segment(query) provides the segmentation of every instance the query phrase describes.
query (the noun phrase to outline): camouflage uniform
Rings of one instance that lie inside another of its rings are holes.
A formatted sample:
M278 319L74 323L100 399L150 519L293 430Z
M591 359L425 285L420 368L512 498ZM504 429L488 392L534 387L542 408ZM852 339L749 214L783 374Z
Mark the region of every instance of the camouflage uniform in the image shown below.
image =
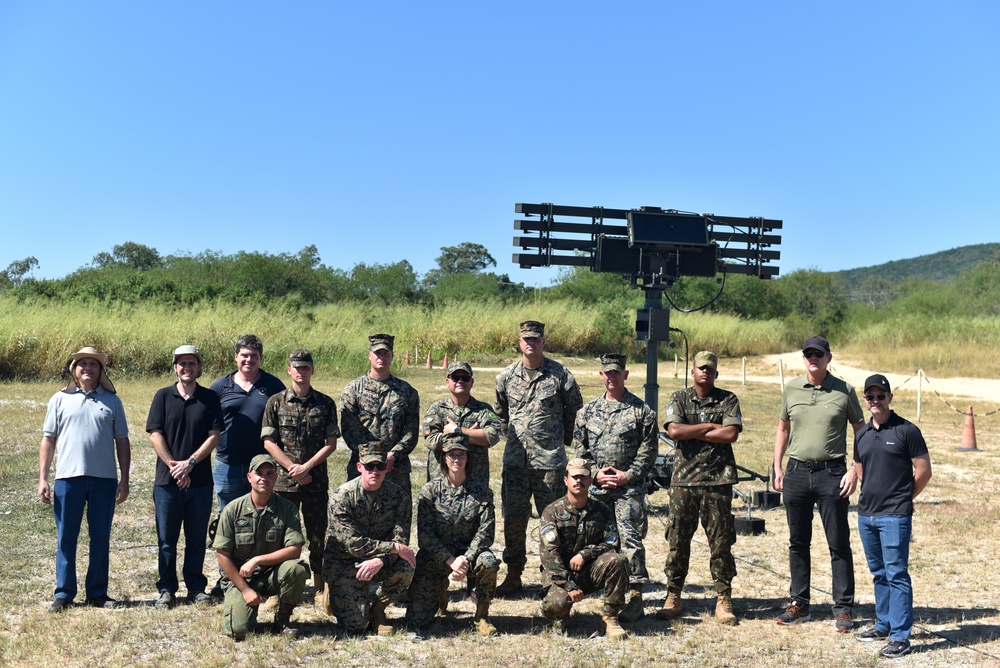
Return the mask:
M629 585L639 585L649 582L643 542L648 528L648 519L646 514L644 482L656 459L658 433L655 415L648 405L627 390L620 401L609 401L604 393L586 405L577 415L574 431L574 447L576 456L593 462L595 472L609 466L626 473L628 485L614 489L602 489L595 480L589 494L614 510L622 544L622 551L629 563Z
M254 507L250 493L227 504L221 515L212 547L217 551L226 552L238 568L255 556L271 553L284 548L304 543L297 510L291 502L274 494L262 511ZM261 566L246 582L262 597L277 595L282 603L297 604L301 602L308 574L307 565L300 559L291 559L277 566ZM255 627L258 609L246 603L241 591L223 574L221 584L224 591L224 629L228 636L241 638Z
M495 380L495 409L501 421L501 430L506 436L501 489L504 524L505 558L511 573L521 574L526 564L526 537L533 495L536 509L540 515L543 509L566 493L563 476L567 460L565 447L571 444L575 416L583 404L581 393L574 377L564 366L548 358L543 358L542 366L530 373L519 360L504 369Z
M605 592L604 614L616 616L624 605L628 581L628 568L626 558L618 552L619 540L614 515L603 503L590 498L582 509L576 509L565 495L544 509L541 516L540 531L540 556L542 567L541 613L549 620L562 619L569 615L573 603L567 592L578 588L587 594L602 588ZM569 562L578 553L585 559L585 566L577 573L569 569Z
M418 627L426 626L433 618L438 609L441 593L447 591L451 569L446 562L450 558L464 555L470 562L468 578L478 601L488 604L492 600L500 563L489 549L494 540L495 524L493 493L487 484L471 476L457 489L446 478L440 477L427 483L419 494L417 523L419 547L416 569L410 589L410 601L406 616L407 621Z
M668 588L682 590L688 570L691 540L701 518L709 543L711 573L718 593L728 591L737 572L731 549L737 539L732 513L732 485L737 482L736 465L732 444L714 444L698 440L677 441L669 495L670 523L666 532L668 554L665 566ZM725 426L735 425L742 431L742 417L738 398L730 391L714 388L708 397L700 400L694 387L673 393L665 413L665 425L674 422L686 424L716 423Z
M408 383L394 376L384 381L377 380L366 374L350 382L344 389L341 398L340 424L344 441L352 451L347 470L347 479L351 480L357 477L358 447L365 443L377 443L380 451L384 453L392 452L395 456L394 468L386 475L386 480L394 483L405 491L408 500L412 498L410 478L411 465L408 456L417 443L420 421L418 392Z
M442 448L444 443L457 439L469 446L469 466L468 475L488 483L490 478L489 463L489 449L499 441L501 424L499 418L490 405L471 397L464 406L456 406L450 396L432 404L424 417L423 426L426 447L431 451L427 463L427 480L432 480L443 476L441 468ZM444 434L443 429L449 419L460 426L468 428L478 423L480 428L484 429L489 445L485 447L468 443L468 438L463 435L451 434Z
M335 402L327 395L313 389L304 397L300 397L290 388L269 398L263 415L261 438L272 440L284 451L292 462L298 464L305 463L324 447L327 437L340 436ZM327 505L329 500L327 466L325 461L310 470L313 481L303 487L280 466L274 490L301 509L305 530L309 543L309 560L312 571L319 574L322 570L322 558L327 525Z
M386 479L374 493L365 491L359 478L345 483L336 490L330 503L327 539L324 555L324 578L328 584L330 605L339 622L349 633L362 633L367 626L374 597L384 604L398 600L410 584L414 570L405 560L391 553L395 543L408 544L412 512L409 497L403 489ZM355 564L379 556L385 564L371 582L357 580ZM369 589L378 582L374 596Z

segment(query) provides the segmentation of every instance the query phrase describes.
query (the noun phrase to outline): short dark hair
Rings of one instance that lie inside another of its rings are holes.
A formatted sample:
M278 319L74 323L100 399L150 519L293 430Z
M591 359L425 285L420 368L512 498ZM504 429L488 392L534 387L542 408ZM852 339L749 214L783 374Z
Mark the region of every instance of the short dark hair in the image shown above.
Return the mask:
M253 334L245 334L236 340L234 347L234 354L238 354L241 349L248 348L255 350L262 356L264 352L263 344L257 336Z

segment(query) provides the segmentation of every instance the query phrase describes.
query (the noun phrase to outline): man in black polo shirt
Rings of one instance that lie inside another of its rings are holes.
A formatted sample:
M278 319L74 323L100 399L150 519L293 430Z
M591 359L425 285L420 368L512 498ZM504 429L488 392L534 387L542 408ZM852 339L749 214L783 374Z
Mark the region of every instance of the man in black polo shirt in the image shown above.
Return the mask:
M789 562L791 575L790 604L777 620L779 625L789 625L810 620L810 554L814 505L818 507L831 555L834 607L837 632L847 633L854 626L852 614L855 584L848 518L849 498L856 486L857 476L853 466L849 471L845 459L847 448L847 425L851 424L855 433L863 426L864 416L854 388L829 373L827 368L832 358L828 341L820 335L805 340L802 351L807 373L791 381L784 388L774 449L774 489L782 493L789 529ZM789 458L787 471L781 466L786 450Z
M158 390L151 403L146 429L158 458L153 491L158 545L157 609L172 607L179 586L176 568L178 542L182 525L185 533L185 551L182 569L189 602L208 603L211 599L205 592L207 579L203 572L207 530L212 508L213 481L210 456L218 442L223 423L219 398L215 393L196 382L202 371L202 354L194 345L182 345L173 352L173 367L178 383Z
M888 380L882 374L874 374L865 381L865 397L872 418L856 435L854 451L855 467L861 480L861 491L858 507L858 529L874 583L876 619L872 628L858 634L855 638L864 642L889 640L879 653L889 658L902 657L910 652L909 637L913 626L912 583L907 569L915 498L926 486L931 477L931 465L927 447L920 429L889 409L893 397Z

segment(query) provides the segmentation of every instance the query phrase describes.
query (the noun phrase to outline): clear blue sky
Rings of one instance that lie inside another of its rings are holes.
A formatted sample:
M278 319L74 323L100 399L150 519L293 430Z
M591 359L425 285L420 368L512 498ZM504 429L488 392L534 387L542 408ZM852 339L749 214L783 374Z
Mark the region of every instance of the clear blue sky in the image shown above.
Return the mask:
M515 202L634 208L645 204L704 213L784 219L781 273L804 267L832 270L871 265L976 243L1000 241L1000 3L993 0L844 2L760 1L553 2L83 1L7 0L0 4L0 265L32 255L39 259L38 277L61 277L125 240L153 246L162 253L247 250L293 253L313 243L329 267L408 259L421 274L433 267L440 247L467 241L483 244L515 280L547 285L555 270L519 270L511 261Z

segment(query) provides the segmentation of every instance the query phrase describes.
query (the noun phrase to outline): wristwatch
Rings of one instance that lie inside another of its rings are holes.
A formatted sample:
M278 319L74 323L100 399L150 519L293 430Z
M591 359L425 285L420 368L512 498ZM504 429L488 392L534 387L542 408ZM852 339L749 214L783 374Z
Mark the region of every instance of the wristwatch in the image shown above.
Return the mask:
M193 468L198 463L196 458L195 457L191 457L188 461L188 462Z

